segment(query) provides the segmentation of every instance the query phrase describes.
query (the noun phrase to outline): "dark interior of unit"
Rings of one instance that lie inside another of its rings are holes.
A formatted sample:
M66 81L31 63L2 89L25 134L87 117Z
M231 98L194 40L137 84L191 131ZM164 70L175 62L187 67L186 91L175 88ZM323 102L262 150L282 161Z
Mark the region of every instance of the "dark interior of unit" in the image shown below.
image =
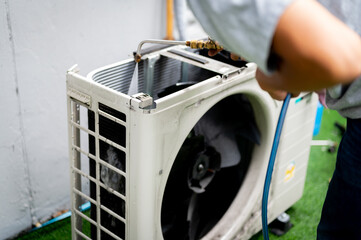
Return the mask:
M178 71L179 75L177 78L178 79L176 83L172 83L168 86L163 89L154 88L155 92L150 93L155 99L163 97L172 93L188 87L192 85L218 75L217 73L201 68L195 66L191 64L185 63L184 62L180 64L180 71ZM222 51L216 55L212 57L208 56L208 50L205 49L201 50L195 50L189 49L189 50L202 56L206 56L210 58L232 65L238 67L245 67L246 62L242 60L235 61L230 58L230 53L227 51ZM202 63L208 62L198 57L188 56L178 51L172 51L172 52L180 55L190 59L191 60ZM177 62L177 60L173 60Z
M140 90L152 96L154 100L168 95L172 93L183 89L195 84L213 77L220 74L185 62L161 56L154 64L153 83L149 84L147 71L149 64L145 60L139 68L139 84L145 84L139 87ZM230 60L230 53L226 51L223 51L212 57L208 57L208 50L205 49L201 50L188 49L188 51L199 55L204 56L238 67L245 67L246 62L241 60L237 61ZM171 52L184 57L190 60L203 64L207 64L207 61L201 58L197 58L196 56L184 54L181 51L173 50Z
M256 125L252 107L246 96L239 94L225 98L210 109L196 124L185 140L178 153L168 178L162 204L161 221L164 240L193 240L202 238L216 225L230 206L242 185L250 163L254 145L260 143L260 134Z

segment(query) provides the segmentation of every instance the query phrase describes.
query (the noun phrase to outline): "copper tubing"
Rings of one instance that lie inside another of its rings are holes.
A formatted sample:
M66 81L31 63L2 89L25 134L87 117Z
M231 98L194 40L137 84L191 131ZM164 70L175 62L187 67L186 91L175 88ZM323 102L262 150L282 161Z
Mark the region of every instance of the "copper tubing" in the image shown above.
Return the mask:
M174 40L173 31L173 27L174 23L173 18L174 20L174 7L173 0L167 0L167 4L166 2L167 8L167 18L166 35L165 40Z

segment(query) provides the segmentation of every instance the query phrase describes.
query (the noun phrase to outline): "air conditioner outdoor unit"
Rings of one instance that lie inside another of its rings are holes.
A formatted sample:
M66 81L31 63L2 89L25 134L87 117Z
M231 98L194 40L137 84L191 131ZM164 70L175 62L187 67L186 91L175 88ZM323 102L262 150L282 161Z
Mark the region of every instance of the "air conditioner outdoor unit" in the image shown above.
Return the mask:
M199 51L189 51L183 47L176 46L153 51L143 56L144 60L139 63L139 94L127 95L135 65L134 59L130 59L97 69L84 77L78 74L77 68L70 69L67 74L68 127L71 171L72 224L72 239L174 240L179 239L247 239L261 229L261 202L263 186L277 119L282 103L274 100L266 93L260 89L255 79L256 64L212 59ZM268 208L268 221L273 220L292 205L302 196L317 105L317 95L305 93L299 97L291 100L284 126L273 175ZM90 201L90 212L82 212L80 206Z

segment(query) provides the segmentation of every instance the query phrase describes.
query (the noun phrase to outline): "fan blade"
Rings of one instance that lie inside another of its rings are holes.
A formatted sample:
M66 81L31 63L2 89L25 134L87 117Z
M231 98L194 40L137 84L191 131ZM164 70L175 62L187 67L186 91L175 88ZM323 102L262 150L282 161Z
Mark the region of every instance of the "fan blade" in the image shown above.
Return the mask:
M247 172L252 156L254 145L260 142L260 135L255 122L251 104L245 97L239 94L224 99L211 108L197 123L183 144L173 164L167 183L163 199L161 216L163 236L165 240L194 240L203 238L221 219L235 198L242 184ZM208 170L215 174L207 174L204 169Z
M236 135L241 135L255 143L259 144L260 140L260 134L255 122L253 115L253 111L248 100L243 97L243 95L233 95L221 101L211 108L199 121L194 128L197 135L201 135L205 137L205 141L207 145L212 146L221 154L221 168L235 166L240 162L242 156L237 146Z
M188 174L192 161L188 161L191 159L204 149L204 138L201 136L195 136L191 133L189 137L185 140L176 158L167 181L167 183L162 202L161 220L163 236L165 240L182 240L187 239L189 223L187 221L187 214L193 191L189 189L188 182Z
M189 240L196 240L197 232L198 227L200 219L199 213L197 210L198 194L194 192L190 200L190 202L188 207L187 216L187 220L189 223L189 227L188 234Z

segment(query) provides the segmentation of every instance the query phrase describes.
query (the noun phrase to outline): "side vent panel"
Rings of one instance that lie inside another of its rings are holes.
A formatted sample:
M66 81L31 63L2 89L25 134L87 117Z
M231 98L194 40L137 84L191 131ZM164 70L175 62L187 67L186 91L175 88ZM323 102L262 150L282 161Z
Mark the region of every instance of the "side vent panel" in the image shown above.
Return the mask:
M99 102L96 111L86 108L89 106L83 106L77 101L69 98L69 131L71 138L70 145L70 154L72 174L71 178L72 188L72 212L73 235L73 239L79 239L126 240L126 227L127 177L126 148L127 144L126 133L126 114L116 110Z

